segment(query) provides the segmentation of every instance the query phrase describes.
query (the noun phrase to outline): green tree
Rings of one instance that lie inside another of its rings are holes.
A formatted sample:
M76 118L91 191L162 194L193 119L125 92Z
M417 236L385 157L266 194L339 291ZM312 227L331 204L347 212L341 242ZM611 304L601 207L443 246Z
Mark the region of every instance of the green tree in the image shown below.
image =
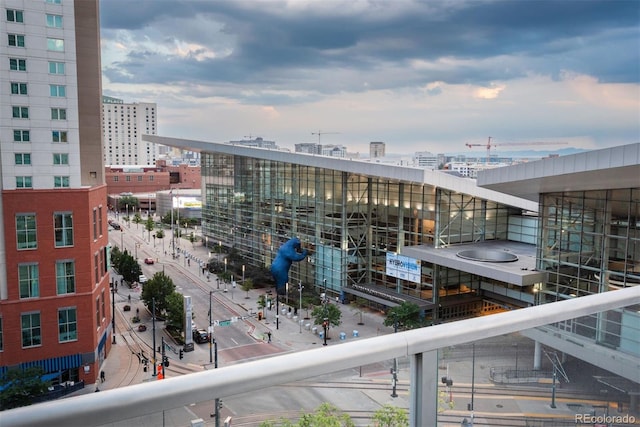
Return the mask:
M396 327L400 330L406 330L419 328L427 325L426 324L423 319L418 305L410 302L405 301L400 305L390 308L384 321L384 326Z
M404 427L409 425L408 416L406 410L389 405L385 405L375 412L372 418L375 427Z
M246 278L241 285L242 290L246 292L246 296L245 299L249 299L249 291L253 289L254 287L253 280L250 278Z
M119 199L118 205L121 211L125 211L126 213L127 207L128 204L128 209L132 211L134 207L136 209L139 205L139 201L136 197L130 196L124 196Z
M174 209L172 211L168 211L161 219L161 222L165 224L171 225L172 221L171 222L172 218L175 225L175 221L179 218L179 211L178 209Z
M258 309L259 307L262 311L263 317L264 315L264 310L267 304L266 300L266 296L263 294L261 294L258 298L257 303Z
M312 312L311 316L314 320L314 324L319 325L323 324L325 318L327 318L329 326L338 326L342 323L341 320L341 316L342 314L340 310L336 305L332 304L325 304L315 307ZM328 334L329 327L327 329L327 338Z
M155 305L156 315L161 314L167 311L169 306L168 299L175 290L175 286L171 278L162 272L156 272L154 276L145 283L141 295L141 299L149 310L152 310L153 305L153 301L155 298Z
M150 233L154 230L155 226L155 223L152 217L150 216L148 216L145 222L145 226L144 224L145 230L146 230Z
M336 407L328 403L322 403L313 414L303 414L298 423L298 427L354 427L355 425L348 414L341 413Z
M143 273L140 266L135 258L129 254L126 249L124 252L117 254L116 259L112 260L112 264L116 269L123 277L127 282L131 283L138 280L139 276Z
M183 295L175 291L167 297L167 326L179 331L184 331L184 310Z
M137 226L138 229L138 225L143 221L141 216L137 211L134 216L133 221Z
M34 403L34 399L47 393L49 382L42 381L41 377L44 373L43 369L39 367L32 367L24 370L20 369L9 369L0 379L0 410L4 410L29 405Z

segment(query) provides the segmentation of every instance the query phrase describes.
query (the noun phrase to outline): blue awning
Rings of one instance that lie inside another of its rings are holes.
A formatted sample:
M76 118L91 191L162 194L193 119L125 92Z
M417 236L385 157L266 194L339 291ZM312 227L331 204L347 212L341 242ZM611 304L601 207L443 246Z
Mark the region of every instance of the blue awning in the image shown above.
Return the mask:
M35 361L25 362L20 365L23 370L31 367L38 366L42 368L45 373L57 372L82 366L82 359L81 354L73 354L75 355L70 355Z

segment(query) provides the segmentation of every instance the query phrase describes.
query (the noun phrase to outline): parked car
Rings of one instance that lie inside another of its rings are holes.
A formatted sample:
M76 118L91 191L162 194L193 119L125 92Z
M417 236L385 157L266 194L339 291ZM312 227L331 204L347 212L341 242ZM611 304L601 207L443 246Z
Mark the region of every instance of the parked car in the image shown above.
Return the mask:
M139 275L138 283L143 284L147 282L148 280L148 278L144 275Z
M120 230L121 228L121 226L115 221L110 224L112 228L116 230Z
M144 263L150 265L154 264L154 259L149 257L144 259Z
M195 342L199 344L201 343L205 343L209 342L209 335L207 331L203 329L197 329L193 331L193 338Z

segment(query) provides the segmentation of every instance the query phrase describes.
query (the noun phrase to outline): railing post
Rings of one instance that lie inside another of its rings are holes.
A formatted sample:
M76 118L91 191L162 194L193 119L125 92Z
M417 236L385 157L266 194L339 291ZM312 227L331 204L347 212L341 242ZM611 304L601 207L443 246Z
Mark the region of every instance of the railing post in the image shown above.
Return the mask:
M421 427L429 425L437 425L438 403L438 350L434 350L416 354L410 356L410 367L409 414L409 425L412 427Z

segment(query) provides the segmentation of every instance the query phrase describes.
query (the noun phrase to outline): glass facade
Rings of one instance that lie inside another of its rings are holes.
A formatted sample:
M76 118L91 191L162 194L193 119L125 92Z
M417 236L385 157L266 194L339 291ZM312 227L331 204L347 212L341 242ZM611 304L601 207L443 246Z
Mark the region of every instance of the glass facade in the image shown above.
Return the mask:
M257 267L269 268L277 250L289 238L298 237L311 254L307 261L294 264L290 272L290 281L297 285L298 281L326 289L337 296L343 288L370 283L413 297L429 300L433 297L433 266L423 261L420 283L392 278L385 273L387 252L401 253L404 246L431 245L435 247L497 239L506 240L508 236L509 216L521 214L521 210L470 195L448 190L421 182L406 181L344 171L242 156L211 152L202 154L202 175L204 183L203 232L212 246L218 244L235 249L249 263ZM438 283L444 295L460 293L461 283L471 283L470 274L439 267Z
M549 272L548 280L538 292L538 303L545 303L618 289L623 287L640 285L640 188L553 193L541 194L540 210L541 224L538 251L539 268ZM555 326L565 332L582 336L609 347L640 354L640 324L639 307L635 306L568 321Z

